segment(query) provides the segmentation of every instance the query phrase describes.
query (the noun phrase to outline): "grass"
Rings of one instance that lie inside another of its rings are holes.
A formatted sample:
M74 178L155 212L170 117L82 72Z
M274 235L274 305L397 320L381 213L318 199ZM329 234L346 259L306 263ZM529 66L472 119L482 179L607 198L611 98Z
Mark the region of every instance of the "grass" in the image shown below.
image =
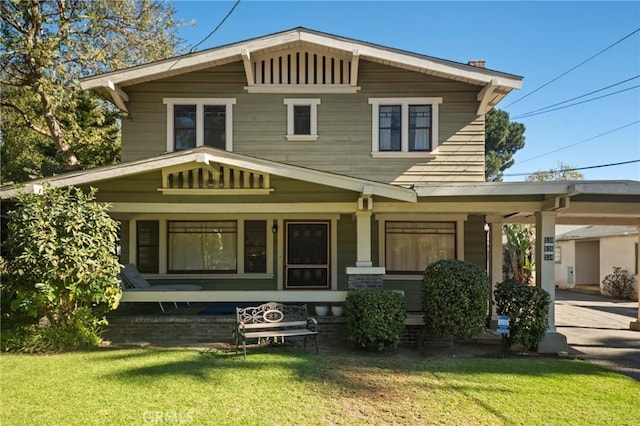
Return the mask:
M403 359L381 356L323 356L300 350L252 351L245 362L241 356L213 351L154 349L111 349L42 356L3 354L1 358L0 425L35 425L209 424L222 425L252 424L305 425L408 424L479 425L511 424L632 425L640 420L640 384L632 379L581 361L544 358L420 358Z

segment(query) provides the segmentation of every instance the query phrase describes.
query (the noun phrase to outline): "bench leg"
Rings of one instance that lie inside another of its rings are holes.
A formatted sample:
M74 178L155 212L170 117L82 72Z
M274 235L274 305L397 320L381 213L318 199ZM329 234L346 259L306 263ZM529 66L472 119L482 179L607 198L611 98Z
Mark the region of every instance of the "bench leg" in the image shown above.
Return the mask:
M316 335L314 335L315 344L316 354L320 353L319 352L318 339L317 333Z
M244 358L246 361L246 355L247 357L246 350L246 340L243 336L243 348Z

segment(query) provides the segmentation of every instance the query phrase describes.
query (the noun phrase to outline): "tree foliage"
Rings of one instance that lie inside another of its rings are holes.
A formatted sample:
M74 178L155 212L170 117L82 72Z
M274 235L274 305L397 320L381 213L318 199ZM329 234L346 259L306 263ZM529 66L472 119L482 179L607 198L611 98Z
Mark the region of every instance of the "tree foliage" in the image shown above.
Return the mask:
M477 266L471 263L457 260L440 260L428 266L424 272L422 288L422 303L425 326L428 332L443 337L468 338L483 330L488 314L489 283L486 274Z
M509 343L520 343L526 350L534 350L545 335L548 327L548 318L551 299L550 294L541 288L529 286L514 279L509 279L498 284L495 291L496 310L499 315L508 315L510 322L510 330Z
M5 0L0 3L1 20L0 25L0 82L3 88L1 106L2 153L3 165L1 177L3 181L20 181L48 175L73 168L85 168L117 161L119 152L119 131L118 114L115 109L96 94L83 92L78 87L78 79L89 75L118 69L171 56L179 42L176 32L179 24L173 20L174 8L168 3L155 0L60 0L56 1L22 0Z
M488 181L501 181L504 170L510 167L514 164L513 155L519 150L524 147L525 142L525 138L524 134L526 129L524 124L510 121L509 115L506 111L495 108L485 115L485 179Z
M531 182L558 181L575 181L584 179L584 177L581 173L577 171L571 166L560 162L557 168L545 171L538 171L527 176L524 180Z
M345 301L346 323L346 335L347 339L362 348L370 348L380 351L397 346L400 340L406 316L406 302L403 295L388 289L365 289L349 293Z
M41 194L19 194L15 209L7 213L7 238L3 246L6 258L2 262L2 284L3 320L17 321L27 325L36 323L43 318L53 327L78 330L80 334L89 336L100 321L99 317L109 310L117 307L121 294L118 277L120 266L115 252L117 233L117 223L108 216L106 205L94 202L95 189L86 195L78 188L56 189L46 186Z
M533 268L534 270L533 255L535 240L534 228L530 225L508 224L503 227L506 238L505 250L509 266L515 280L521 283L531 284Z

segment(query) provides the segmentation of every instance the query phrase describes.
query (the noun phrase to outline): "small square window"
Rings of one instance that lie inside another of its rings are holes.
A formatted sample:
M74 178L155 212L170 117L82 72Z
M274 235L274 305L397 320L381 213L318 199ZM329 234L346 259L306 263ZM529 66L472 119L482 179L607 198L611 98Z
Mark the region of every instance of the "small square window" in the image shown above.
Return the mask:
M287 140L312 141L318 139L317 130L317 107L320 103L320 99L284 99L284 103L287 107L287 132L286 136Z

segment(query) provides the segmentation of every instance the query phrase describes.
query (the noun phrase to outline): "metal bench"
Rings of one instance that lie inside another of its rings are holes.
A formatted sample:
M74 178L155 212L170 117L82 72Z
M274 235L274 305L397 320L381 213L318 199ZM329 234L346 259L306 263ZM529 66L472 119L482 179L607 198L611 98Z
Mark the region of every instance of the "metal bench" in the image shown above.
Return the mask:
M306 304L300 305L286 305L276 302L269 302L256 307L236 308L237 320L235 328L236 354L238 353L240 341L242 341L244 357L246 360L246 340L253 338L259 339L274 337L304 336L304 346L306 347L307 336L312 336L315 342L316 354L318 353L317 324L316 319L308 316Z

